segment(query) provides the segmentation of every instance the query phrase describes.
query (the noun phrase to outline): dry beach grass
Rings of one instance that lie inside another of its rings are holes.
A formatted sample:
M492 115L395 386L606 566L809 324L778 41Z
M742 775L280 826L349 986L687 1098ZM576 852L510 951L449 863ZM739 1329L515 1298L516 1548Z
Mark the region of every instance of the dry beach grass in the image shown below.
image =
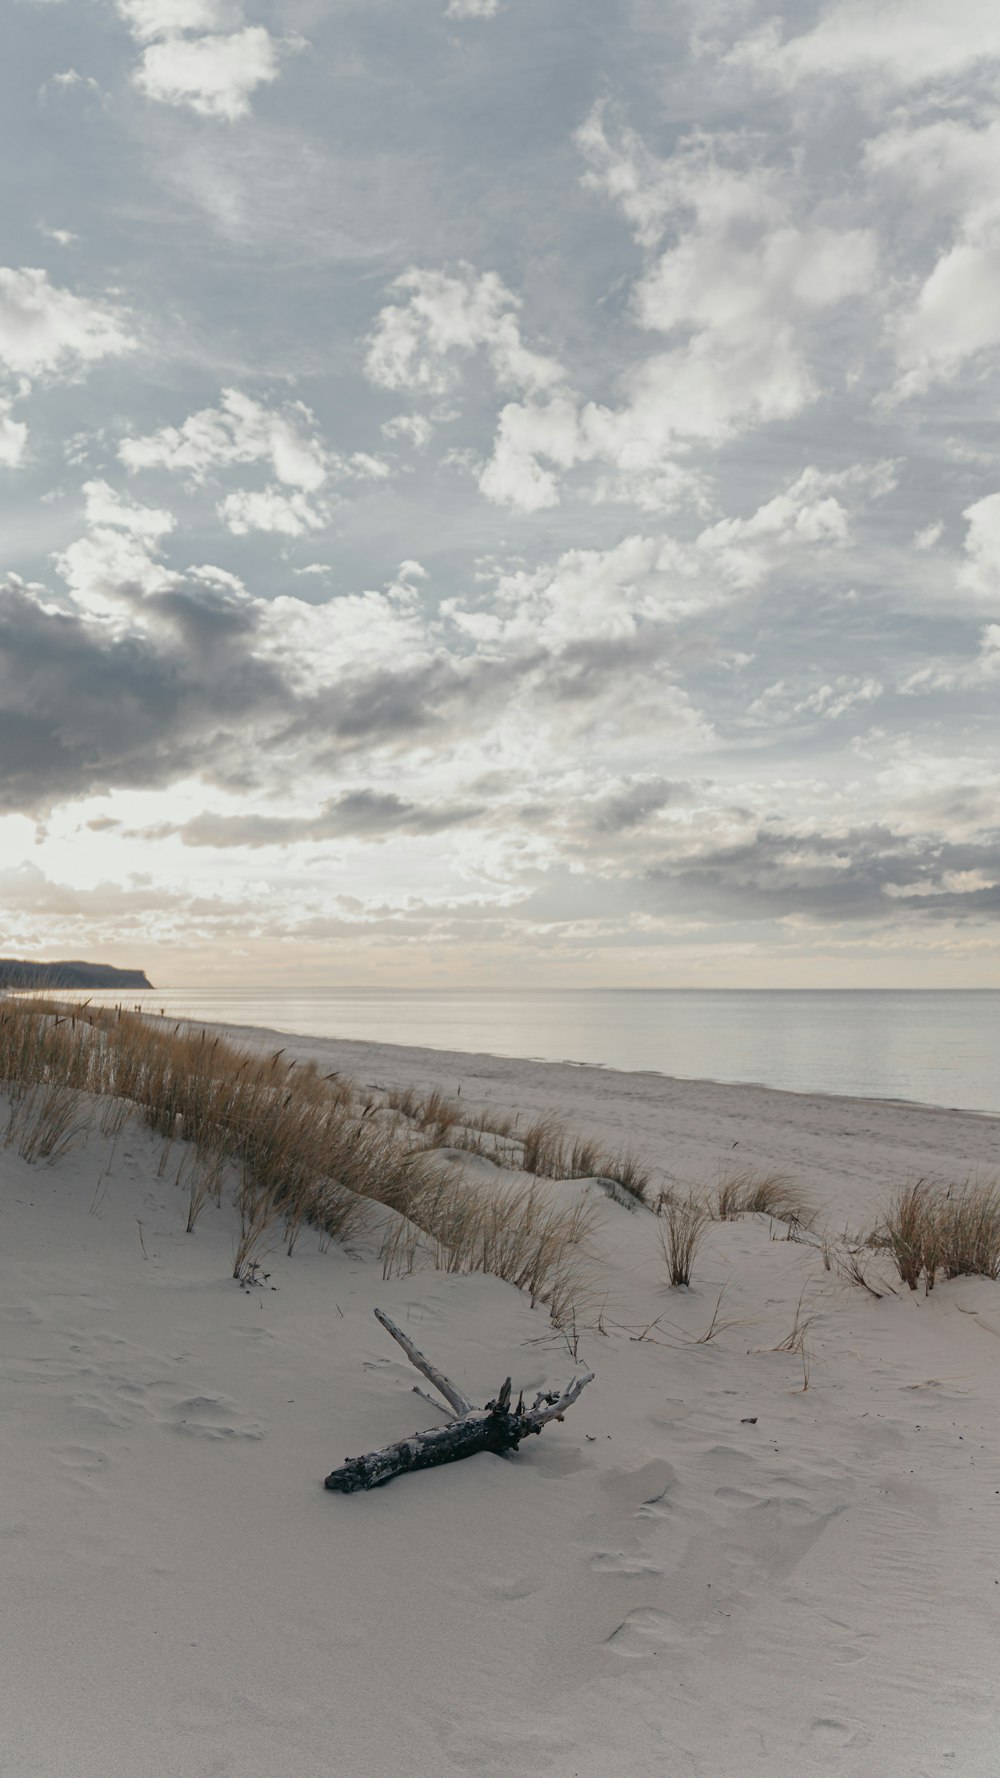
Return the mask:
M84 1138L96 1114L104 1127L125 1109L141 1119L165 1142L160 1167L168 1166L174 1144L181 1145L178 1175L188 1182L187 1229L192 1232L206 1203L230 1183L239 1213L233 1276L246 1281L279 1228L289 1256L304 1223L332 1238L345 1238L375 1204L393 1212L383 1235L383 1263L388 1274L427 1258L442 1270L495 1273L547 1305L557 1322L577 1310L587 1287L585 1241L590 1217L585 1205L550 1202L537 1180L513 1185L498 1177L470 1185L457 1162L438 1153L446 1143L462 1151L483 1152L473 1137L488 1125L462 1126L460 1110L437 1094L423 1101L408 1092L380 1097L336 1076L288 1060L281 1049L264 1059L221 1038L132 1012L11 998L0 1009L0 1085L9 1099L6 1137L27 1160L54 1158Z
M931 1291L939 1274L947 1279L977 1275L993 1279L1000 1278L1000 1182L951 1184L920 1179L907 1183L894 1194L880 1223L869 1238L869 1246L884 1249L893 1261L902 1283L915 1291L922 1280L927 1292Z
M505 1112L464 1108L459 1097L407 1087L379 1093L277 1051L264 1057L222 1037L120 1008L63 1005L26 996L5 998L0 1009L0 1081L8 1101L3 1139L28 1161L56 1158L84 1139L95 1120L104 1134L135 1114L164 1140L161 1167L175 1164L187 1188L187 1229L192 1232L205 1205L231 1189L240 1215L233 1276L246 1278L278 1229L290 1255L305 1224L343 1240L375 1204L392 1213L381 1239L386 1274L429 1262L444 1270L493 1272L549 1305L557 1322L578 1313L591 1285L585 1251L593 1206L551 1200L539 1182L598 1179L633 1209L648 1202L649 1170L630 1150L611 1151L597 1139L575 1135L548 1112L526 1121ZM960 1275L1000 1276L1000 1187L996 1182L951 1184L919 1179L897 1189L874 1231L823 1243L824 1263L877 1297L864 1256L884 1253L909 1288ZM807 1235L817 1218L810 1196L786 1173L745 1167L723 1171L714 1190L662 1191L654 1206L671 1284L687 1285L709 1223L756 1215L784 1225L789 1236ZM460 1163L466 1154L490 1162L490 1173L470 1183Z

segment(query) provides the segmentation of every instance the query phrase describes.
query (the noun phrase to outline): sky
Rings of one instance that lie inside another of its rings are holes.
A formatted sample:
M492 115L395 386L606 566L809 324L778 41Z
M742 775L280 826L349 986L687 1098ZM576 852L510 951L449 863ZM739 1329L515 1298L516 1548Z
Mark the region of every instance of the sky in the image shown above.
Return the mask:
M987 0L153 0L9 0L0 89L0 880L0 953L144 966L157 984L1000 987L1000 817L997 788L1000 664L1000 9Z

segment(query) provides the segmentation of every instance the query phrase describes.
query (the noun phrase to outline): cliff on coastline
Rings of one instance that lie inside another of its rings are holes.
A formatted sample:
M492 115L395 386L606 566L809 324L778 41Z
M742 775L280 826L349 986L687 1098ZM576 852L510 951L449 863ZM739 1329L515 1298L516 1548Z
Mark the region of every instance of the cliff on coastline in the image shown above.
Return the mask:
M78 989L123 990L148 989L152 987L144 971L124 969L76 960L44 963L30 960L0 959L0 988L33 989Z

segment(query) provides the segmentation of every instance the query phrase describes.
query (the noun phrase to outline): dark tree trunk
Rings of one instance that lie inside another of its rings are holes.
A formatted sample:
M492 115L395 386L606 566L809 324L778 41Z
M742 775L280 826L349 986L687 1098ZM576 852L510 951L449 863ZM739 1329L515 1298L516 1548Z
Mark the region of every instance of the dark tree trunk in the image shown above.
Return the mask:
M560 1419L592 1379L592 1372L577 1376L561 1394L550 1392L539 1394L530 1409L525 1410L522 1396L511 1411L511 1381L508 1376L495 1402L487 1403L485 1410L477 1410L445 1376L434 1367L382 1310L375 1308L376 1317L407 1354L418 1370L431 1381L455 1410L462 1410L447 1425L415 1434L381 1450L348 1460L326 1477L324 1485L327 1490L349 1493L381 1486L400 1474L457 1461L484 1451L500 1455L514 1451L525 1437L540 1433L549 1420ZM439 1405L417 1388L416 1392L435 1405Z
M501 1406L502 1398L489 1411L477 1412L442 1427L415 1434L383 1449L357 1458L349 1459L327 1477L324 1484L327 1489L347 1493L380 1486L401 1474L460 1460L481 1452L504 1453L515 1450L523 1438L541 1431L524 1413L511 1412L508 1406ZM509 1381L504 1390L509 1402Z

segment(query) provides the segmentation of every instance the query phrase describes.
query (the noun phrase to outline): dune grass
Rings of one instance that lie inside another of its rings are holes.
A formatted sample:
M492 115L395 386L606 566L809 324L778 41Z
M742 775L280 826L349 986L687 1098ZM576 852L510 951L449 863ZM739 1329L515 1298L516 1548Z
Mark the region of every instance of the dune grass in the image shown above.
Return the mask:
M682 1195L667 1191L662 1195L659 1206L660 1221L660 1237L671 1286L686 1286L690 1284L694 1261L708 1226L712 1219L710 1206L704 1197L698 1194Z
M539 1177L562 1179L601 1177L612 1181L638 1203L646 1203L649 1184L649 1170L632 1150L610 1152L594 1139L573 1137L556 1118L544 1114L526 1127L522 1137L524 1170Z
M18 1153L29 1163L40 1160L55 1161L85 1139L93 1121L93 1108L88 1098L66 1084L57 1080L32 1084L11 1099L5 1141L16 1143Z
M400 1212L383 1236L381 1254L384 1276L412 1270L421 1254L429 1252L433 1264L449 1272L487 1272L501 1276L529 1294L532 1303L546 1303L554 1322L561 1327L581 1315L591 1292L591 1263L585 1242L594 1221L594 1208L580 1203L569 1207L554 1205L536 1179L517 1186L478 1187L471 1192L456 1167L432 1169L416 1167L407 1196L394 1207Z
M0 1086L10 1106L5 1141L17 1141L26 1159L54 1158L81 1136L97 1099L102 1104L102 1129L133 1115L164 1140L163 1168L177 1144L183 1145L178 1182L186 1165L188 1231L192 1233L206 1203L230 1187L241 1219L233 1261L233 1277L246 1282L279 1228L289 1255L304 1224L343 1240L375 1203L397 1213L388 1264L413 1263L418 1246L444 1269L492 1271L548 1305L555 1320L572 1313L588 1270L582 1253L590 1214L580 1206L554 1205L535 1180L516 1188L465 1182L458 1166L434 1153L457 1127L453 1104L439 1095L399 1097L398 1117L387 1117L380 1100L337 1075L321 1076L315 1066L290 1060L283 1049L263 1058L210 1033L132 1012L17 998L0 1002ZM493 1133L504 1135L510 1119Z
M891 1200L870 1243L889 1252L903 1284L916 1291L922 1279L927 1293L932 1289L939 1273L947 1279L965 1275L980 1275L995 1280L1000 1278L1000 1182L967 1181L960 1185L948 1185L922 1178L903 1185Z
M756 1214L808 1229L815 1217L815 1209L808 1197L789 1176L779 1173L763 1173L748 1169L724 1173L716 1191L713 1212L717 1220L734 1220L744 1215Z
M385 1102L410 1122L429 1145L445 1146L476 1153L503 1165L543 1178L558 1180L598 1177L612 1182L635 1204L647 1202L650 1170L632 1150L610 1151L596 1138L575 1136L552 1114L540 1115L518 1132L519 1117L488 1110L471 1111L457 1098L450 1098L435 1091L423 1096L414 1088L389 1090Z
M803 1287L796 1306L791 1327L786 1335L770 1350L777 1353L790 1353L799 1356L802 1366L803 1378L802 1391L808 1391L811 1371L811 1353L807 1342L808 1336L818 1316L818 1308L805 1306L805 1287Z

